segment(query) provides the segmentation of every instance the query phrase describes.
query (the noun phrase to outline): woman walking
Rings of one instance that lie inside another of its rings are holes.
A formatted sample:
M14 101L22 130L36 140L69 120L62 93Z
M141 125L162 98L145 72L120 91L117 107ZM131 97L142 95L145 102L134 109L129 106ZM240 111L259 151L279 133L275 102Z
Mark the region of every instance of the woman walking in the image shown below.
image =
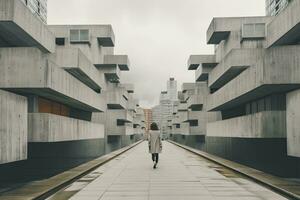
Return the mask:
M153 154L152 155L152 159L154 164L153 168L155 169L157 166L159 158L159 153L163 152L162 151L162 144L161 139L160 132L156 123L152 123L150 127L149 138L149 153Z

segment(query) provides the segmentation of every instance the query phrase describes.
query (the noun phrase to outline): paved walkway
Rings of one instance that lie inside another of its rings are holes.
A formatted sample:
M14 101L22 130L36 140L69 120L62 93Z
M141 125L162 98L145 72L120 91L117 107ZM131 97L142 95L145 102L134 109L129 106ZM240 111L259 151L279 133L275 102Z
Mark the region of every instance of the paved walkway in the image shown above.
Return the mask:
M48 199L55 200L62 199L83 200L165 200L169 199L172 200L280 200L284 198L261 186L246 179L240 177L221 167L187 151L169 143L163 143L163 150L158 167L155 171L152 167L152 162L147 151L147 142L143 143L132 149L115 159L100 167L92 173L74 183L69 187Z

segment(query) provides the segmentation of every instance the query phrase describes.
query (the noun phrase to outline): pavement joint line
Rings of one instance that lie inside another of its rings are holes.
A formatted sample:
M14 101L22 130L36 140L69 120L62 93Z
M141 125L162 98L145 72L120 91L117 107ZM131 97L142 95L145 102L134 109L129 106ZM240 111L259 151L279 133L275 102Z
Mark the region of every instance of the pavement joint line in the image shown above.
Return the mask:
M89 161L69 170L63 172L50 178L39 181L34 181L19 188L0 194L0 200L42 200L47 198L79 179L83 177L104 164L110 161L131 149L135 147L143 142L141 139L140 141L107 154L93 160ZM48 184L50 186L47 188Z
M262 175L262 176L266 178L268 177L272 179L280 182L284 182L288 185L292 184L297 185L300 189L300 184L296 182L292 181L283 180L283 179L263 172L252 168L232 161L204 152L200 150L189 147L170 140L166 140L170 143L186 150L204 158L231 170L244 176L256 182L268 187L274 191L294 200L300 200L300 196L299 195L292 192L279 186L274 183L273 184L254 174L248 173L244 170L247 170L255 172ZM233 166L235 165L236 167Z

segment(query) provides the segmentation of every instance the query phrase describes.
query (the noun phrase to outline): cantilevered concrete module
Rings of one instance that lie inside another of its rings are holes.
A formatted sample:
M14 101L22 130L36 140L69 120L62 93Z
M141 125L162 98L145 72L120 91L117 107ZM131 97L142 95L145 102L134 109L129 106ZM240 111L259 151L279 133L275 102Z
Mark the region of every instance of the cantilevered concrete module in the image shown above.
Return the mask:
M188 61L188 70L197 70L195 76L195 80L198 81L207 81L209 72L218 64L216 61L216 56L214 55L191 55Z
M45 53L53 53L55 50L55 38L53 34L43 22L35 16L33 14L20 0L0 0L0 47L30 47L35 46Z
M103 97L98 94L73 76L52 62L49 62L46 55L43 54L39 49L31 47L23 47L21 48L4 48L0 49L0 53L2 56L0 63L2 72L0 75L0 88L24 95L30 95L34 94L70 106L92 112L93 111L99 112L104 111L104 102ZM79 94L78 91L82 91Z
M222 116L210 120L206 115L207 129L205 140L198 141L198 148L220 156L250 165L259 169L283 176L299 177L299 166L300 160L292 157L300 157L299 133L300 127L298 122L300 114L299 108L300 72L299 46L300 36L299 21L300 1L293 1L276 16L214 18L207 31L207 43L215 45L215 55L209 56L212 60L208 63L216 63L211 69L205 70L201 65L208 57L192 55L188 61L190 70L196 70L196 81L206 81L207 98L202 100L200 96L194 94L184 98L188 104L188 108L202 110L209 113L217 112ZM177 141L194 146L196 146L186 139ZM187 119L202 115L198 113L193 116L188 112Z

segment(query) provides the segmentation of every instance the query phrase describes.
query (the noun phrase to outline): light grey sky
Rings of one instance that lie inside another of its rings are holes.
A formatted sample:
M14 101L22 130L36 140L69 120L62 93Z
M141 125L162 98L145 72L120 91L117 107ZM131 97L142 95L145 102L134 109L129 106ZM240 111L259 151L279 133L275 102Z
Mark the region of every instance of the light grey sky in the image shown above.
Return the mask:
M131 71L122 74L122 82L135 83L135 92L140 101L141 106L146 107L150 107L158 104L159 94L161 90L166 90L166 83L169 77L175 77L178 81L178 89L183 82L195 82L194 71L187 71L187 60L190 54L209 54L213 53L213 46L206 44L206 31L213 17L246 16L265 15L265 0L48 0L48 24L112 24L116 37L116 41L115 54L128 54L131 62Z

